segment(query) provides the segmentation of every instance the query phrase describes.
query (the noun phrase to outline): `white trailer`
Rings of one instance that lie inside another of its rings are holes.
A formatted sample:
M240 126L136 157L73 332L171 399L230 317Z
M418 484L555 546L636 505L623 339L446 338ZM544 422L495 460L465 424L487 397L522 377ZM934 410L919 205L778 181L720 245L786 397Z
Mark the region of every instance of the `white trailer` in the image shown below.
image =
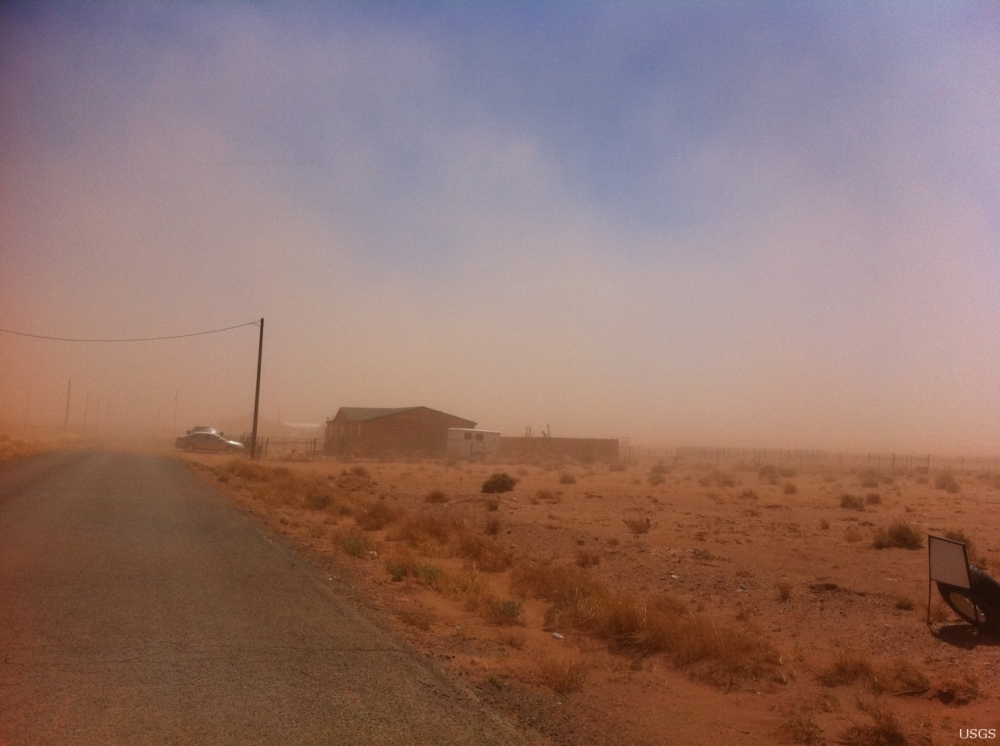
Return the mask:
M447 453L450 457L463 458L477 458L489 455L495 455L499 454L500 432L465 428L448 428Z

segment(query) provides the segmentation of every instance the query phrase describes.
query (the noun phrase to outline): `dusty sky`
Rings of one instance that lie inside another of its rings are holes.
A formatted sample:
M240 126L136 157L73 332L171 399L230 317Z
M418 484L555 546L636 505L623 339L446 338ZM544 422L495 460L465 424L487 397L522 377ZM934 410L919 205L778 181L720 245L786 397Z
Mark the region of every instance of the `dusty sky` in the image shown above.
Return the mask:
M550 424L553 435L630 436L633 443L869 449L998 453L1000 424L1000 7L991 2L859 3L71 3L7 2L0 9L0 328L73 338L178 335L266 318L261 409L265 418L319 422L342 406L431 406L513 434ZM139 421L171 428L176 394L179 428L251 413L258 329L252 327L188 340L127 345L46 342L0 334L0 423L63 422L67 381L73 380L71 425L93 422L99 399L108 425Z

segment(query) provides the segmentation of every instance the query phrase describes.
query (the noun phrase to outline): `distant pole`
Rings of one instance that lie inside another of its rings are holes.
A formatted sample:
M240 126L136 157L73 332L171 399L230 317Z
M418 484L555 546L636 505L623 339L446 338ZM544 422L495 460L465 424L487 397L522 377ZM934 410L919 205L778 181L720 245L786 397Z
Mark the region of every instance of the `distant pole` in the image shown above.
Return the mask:
M89 410L89 390L87 390L85 398L85 410L83 420L83 429L86 430L88 412Z
M71 387L71 379L68 383L67 400L65 417L64 424L64 432L68 432L68 423L70 407Z
M178 402L179 390L175 390L174 414L173 415L173 431L176 435L177 427L177 410Z
M251 455L251 460L256 460L257 450L258 416L259 406L260 378L261 374L262 350L264 327L264 318L260 319L260 326L258 356L255 397L252 432Z

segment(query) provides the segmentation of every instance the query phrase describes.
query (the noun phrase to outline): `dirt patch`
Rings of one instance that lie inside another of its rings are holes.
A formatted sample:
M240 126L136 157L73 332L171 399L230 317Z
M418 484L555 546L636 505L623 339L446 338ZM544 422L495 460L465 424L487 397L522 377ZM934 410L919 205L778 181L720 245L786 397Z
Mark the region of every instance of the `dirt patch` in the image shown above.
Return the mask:
M999 641L975 636L934 595L933 614L940 636L926 628L927 547L908 548L928 532L959 532L975 542L978 559L994 577L1000 575L1000 480L991 475L952 473L960 492L941 491L917 474L878 475L879 498L844 511L843 495L859 491L872 474L831 471L788 475L748 466L721 473L714 469L661 464L536 466L523 464L311 462L277 467L199 455L188 459L226 494L351 584L358 598L415 646L470 683L474 690L557 743L818 743L870 737L884 731L911 743L951 743L960 727L998 727L1000 707ZM511 492L482 494L482 484L499 470L519 480ZM907 525L907 541L885 541L886 530Z

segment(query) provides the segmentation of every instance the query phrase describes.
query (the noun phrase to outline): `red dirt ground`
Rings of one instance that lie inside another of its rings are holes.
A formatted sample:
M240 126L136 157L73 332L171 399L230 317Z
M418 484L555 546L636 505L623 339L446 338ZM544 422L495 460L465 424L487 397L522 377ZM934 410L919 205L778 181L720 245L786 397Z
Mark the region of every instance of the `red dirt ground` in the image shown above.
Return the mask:
M523 600L523 626L493 627L452 598L413 581L393 582L384 565L395 544L385 540L387 529L369 534L378 557L350 558L336 548L335 538L353 519L293 505L268 507L231 482L219 485L235 502L290 539L323 565L378 617L426 655L465 680L481 696L556 744L663 744L881 743L849 728L873 724L879 712L896 718L906 740L884 743L945 744L962 742L960 728L1000 728L1000 640L977 636L933 595L934 635L925 624L928 586L926 540L920 550L873 548L873 532L897 520L913 524L922 533L960 531L971 540L976 561L1000 578L1000 481L995 474L957 474L959 493L934 489L935 473L883 473L863 487L864 473L830 471L777 475L737 466L721 473L706 465L671 466L662 484L650 484L650 464L630 464L625 471L611 471L607 465L453 464L437 461L402 463L319 461L280 464L296 473L333 477L359 464L371 473L368 495L413 513L431 509L463 517L471 527L499 517L498 541L517 556L571 564L583 548L600 558L587 572L618 589L669 594L718 624L757 629L781 655L774 675L726 690L699 681L697 668L678 670L665 655L637 657L609 652L606 644L567 628L560 640L544 627L545 601ZM559 695L541 681L540 662L548 659L583 661L588 672L581 690ZM868 663L874 674L845 685L825 686L819 679L845 653ZM497 496L480 494L480 485L494 471L506 471L520 480L514 491ZM925 677L925 684L903 685L882 672L903 664ZM842 494L879 495L859 511L839 506ZM510 598L507 572L485 576L499 597ZM445 506L427 506L423 496L436 488L451 498ZM227 461L216 456L184 457L215 470ZM624 519L649 520L649 532L633 534ZM462 559L433 559L446 572L459 571ZM495 513L486 507L492 497L500 502ZM552 499L538 499L539 490L551 492Z

